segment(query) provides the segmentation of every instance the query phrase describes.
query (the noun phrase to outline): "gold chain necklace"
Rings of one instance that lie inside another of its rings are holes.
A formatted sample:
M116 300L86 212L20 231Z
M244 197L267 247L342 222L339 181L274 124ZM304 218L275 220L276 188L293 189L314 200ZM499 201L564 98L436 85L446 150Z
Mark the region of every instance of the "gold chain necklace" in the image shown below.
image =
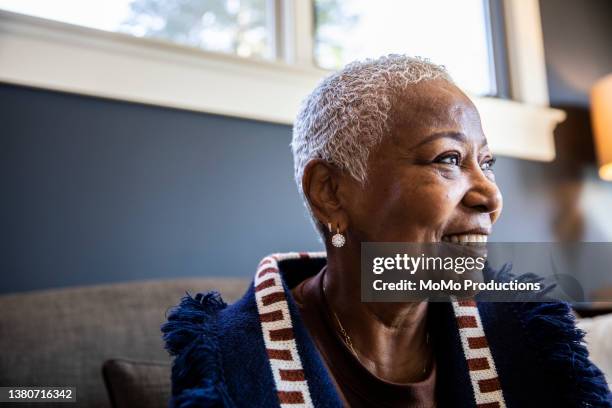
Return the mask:
M358 355L353 345L350 337L347 332L344 328L338 316L331 306L327 300L327 294L325 285L323 283L322 287L323 289L324 301L328 309L333 314L339 328L340 334L343 340L346 345L357 359L360 360ZM430 362L430 356L428 355L423 368L423 373L426 373ZM426 334L426 344L429 345L429 331Z
M325 304L327 308L333 315L339 328L340 334L343 340L346 345L350 350L355 357L359 359L358 355L353 345L350 337L347 332L344 328L338 316L329 303L327 298L327 294L325 285L323 283L322 287L323 291L323 299ZM322 282L324 281L323 279L325 275L322 278Z

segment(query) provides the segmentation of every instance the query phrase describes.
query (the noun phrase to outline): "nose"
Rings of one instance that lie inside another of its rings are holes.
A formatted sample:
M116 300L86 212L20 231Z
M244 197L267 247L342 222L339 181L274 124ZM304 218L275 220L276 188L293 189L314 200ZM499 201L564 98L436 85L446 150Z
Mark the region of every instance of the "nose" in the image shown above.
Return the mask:
M462 201L465 206L470 209L479 213L486 213L490 215L492 224L500 217L503 202L502 195L496 183L491 179L486 176L482 170L478 169L470 179L470 187L465 194Z

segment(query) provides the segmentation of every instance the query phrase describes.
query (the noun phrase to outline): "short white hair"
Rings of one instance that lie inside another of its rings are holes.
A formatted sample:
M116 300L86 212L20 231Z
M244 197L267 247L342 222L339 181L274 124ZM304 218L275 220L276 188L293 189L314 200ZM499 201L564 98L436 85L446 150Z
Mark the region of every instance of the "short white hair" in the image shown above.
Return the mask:
M315 218L302 188L302 182L305 166L313 159L322 159L345 171L363 185L367 179L367 161L371 148L381 142L383 137L391 131L392 110L403 90L412 85L422 81L441 78L449 82L453 83L444 66L437 65L424 58L393 54L374 59L353 62L323 79L313 91L302 103L294 124L291 146L294 159L294 174L298 189L315 227L323 237L324 228L320 221Z

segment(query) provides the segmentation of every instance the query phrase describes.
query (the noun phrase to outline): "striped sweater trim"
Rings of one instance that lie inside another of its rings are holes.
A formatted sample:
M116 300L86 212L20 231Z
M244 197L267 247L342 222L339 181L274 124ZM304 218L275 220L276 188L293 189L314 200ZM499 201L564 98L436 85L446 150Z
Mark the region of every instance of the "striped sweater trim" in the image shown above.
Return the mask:
M292 407L299 408L313 407L310 391L297 346L286 294L277 262L289 259L308 258L326 258L326 252L291 252L273 254L265 257L259 263L254 280L254 290L263 338L275 385L280 406L284 408ZM476 301L452 301L453 308L468 369L474 397L478 408L505 408L506 406L495 364L486 338Z
M506 406L499 378L489 345L484 330L477 305L474 300L452 301L452 304L468 369L477 408L505 408Z
M301 357L298 351L293 326L286 295L278 267L278 262L287 259L326 257L326 252L301 252L299 253L291 253L275 254L265 257L259 264L254 280L254 288L257 307L264 341L275 385L280 406L285 407L305 408L313 406L309 388L303 368Z

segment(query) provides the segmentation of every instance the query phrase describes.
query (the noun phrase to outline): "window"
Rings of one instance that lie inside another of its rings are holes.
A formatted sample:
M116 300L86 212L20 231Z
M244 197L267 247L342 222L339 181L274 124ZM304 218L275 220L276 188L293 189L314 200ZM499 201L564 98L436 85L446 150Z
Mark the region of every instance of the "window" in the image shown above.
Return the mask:
M336 69L353 60L393 53L403 53L423 56L446 66L459 85L477 95L499 95L493 54L490 21L489 0L376 0L312 0L314 4L314 33L313 44L315 65L327 69ZM129 34L134 36L154 38L189 46L246 57L275 59L275 45L283 40L274 37L283 34L279 27L290 22L286 20L276 21L283 16L278 11L290 3L310 0L107 0L103 2L80 0L0 0L0 8L16 12L98 29Z
M426 57L436 63L445 65L458 84L477 95L496 95L497 91L491 44L488 1L478 0L376 0L315 0L315 38L314 51L316 64L323 68L335 69L353 60L393 53L403 53Z
M266 8L266 0L112 0L98 1L74 0L0 0L0 8L11 11L108 31L120 32L136 36L156 38L208 50L235 54L245 57L272 58L270 16Z

